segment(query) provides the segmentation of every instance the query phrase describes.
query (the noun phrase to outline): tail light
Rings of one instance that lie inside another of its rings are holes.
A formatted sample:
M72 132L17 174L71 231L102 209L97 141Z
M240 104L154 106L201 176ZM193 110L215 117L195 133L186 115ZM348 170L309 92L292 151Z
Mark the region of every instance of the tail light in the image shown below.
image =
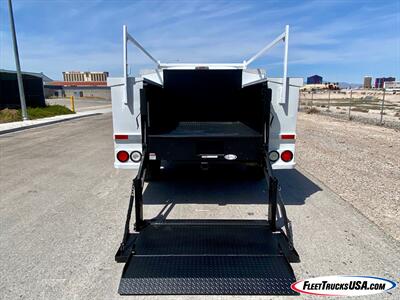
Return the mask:
M281 155L281 159L285 162L290 162L293 158L293 153L291 152L292 151L286 150L282 152Z
M128 152L124 151L120 151L117 153L117 157L118 161L119 161L123 163L128 161L129 160L129 156Z
M276 151L273 151L269 152L269 160L272 162L276 162L279 158L279 153Z
M114 134L114 139L117 140L128 140L129 136L128 135L120 134L116 134L115 136Z
M134 162L138 162L142 159L142 155L141 152L137 151L133 151L130 156L131 160Z
M286 140L293 140L295 139L295 135L293 134L281 134L281 139Z

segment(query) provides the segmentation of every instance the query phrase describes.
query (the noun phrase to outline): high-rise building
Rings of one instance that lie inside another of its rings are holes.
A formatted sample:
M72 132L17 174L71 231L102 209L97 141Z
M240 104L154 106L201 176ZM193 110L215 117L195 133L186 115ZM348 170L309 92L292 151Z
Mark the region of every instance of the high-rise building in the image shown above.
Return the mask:
M323 77L322 77L318 75L312 75L314 76L307 77L307 84L322 84Z
M393 77L384 77L380 78L376 78L375 81L375 88L384 88L384 82L388 82L395 81L395 78Z
M364 79L363 88L368 89L372 88L372 77L370 76L365 76Z
M63 77L64 81L69 82L103 82L107 81L107 77L109 76L109 72L84 72L74 71L71 71L67 72L63 72Z

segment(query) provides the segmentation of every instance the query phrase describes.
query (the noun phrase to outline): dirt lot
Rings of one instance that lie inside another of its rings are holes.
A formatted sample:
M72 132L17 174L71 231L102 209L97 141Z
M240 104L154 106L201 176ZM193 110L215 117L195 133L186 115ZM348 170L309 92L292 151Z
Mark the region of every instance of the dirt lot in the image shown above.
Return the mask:
M384 93L380 90L345 90L335 91L324 90L320 91L304 91L300 93L300 108L305 111L314 106L323 113L343 119L349 119L349 108L351 108L350 113L351 118L360 122L374 125L383 123L385 127L397 129L400 129L400 94L390 91L385 92L384 102L382 102ZM381 111L383 114L381 123ZM382 104L384 105L382 112Z
M400 132L392 129L335 119L321 115L300 113L298 121L297 162L300 167L316 177L329 187L392 237L400 241L399 207L400 199L400 159L399 155L400 145Z

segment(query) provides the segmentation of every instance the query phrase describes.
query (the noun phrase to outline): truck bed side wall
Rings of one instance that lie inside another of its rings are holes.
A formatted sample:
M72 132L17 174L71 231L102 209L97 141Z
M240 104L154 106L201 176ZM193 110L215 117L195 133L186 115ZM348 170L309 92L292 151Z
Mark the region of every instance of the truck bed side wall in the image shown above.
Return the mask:
M124 101L125 97L125 87L123 78L110 78L109 76L107 83L111 88L113 122L113 131L114 135L127 135L128 139L114 139L114 155L115 159L114 166L117 168L134 169L138 168L139 163L135 163L130 160L128 162L124 163L119 162L116 158L118 151L123 150L129 153L136 150L138 151L142 151L142 143L141 134L140 121L140 88L142 84L141 82L135 82L135 78L132 77L128 78L128 88L127 90L128 94L127 101Z
M271 113L272 123L271 121L270 132L269 151L275 150L281 153L286 150L289 150L293 152L294 156L293 160L287 164L280 159L272 165L273 169L289 169L294 168L296 155L295 154L295 139L284 140L280 138L282 134L296 134L296 126L298 109L299 91L300 88L303 84L303 78L289 78L288 99L285 104L280 104L278 103L281 96L282 82L282 78L268 78L268 86L272 90Z

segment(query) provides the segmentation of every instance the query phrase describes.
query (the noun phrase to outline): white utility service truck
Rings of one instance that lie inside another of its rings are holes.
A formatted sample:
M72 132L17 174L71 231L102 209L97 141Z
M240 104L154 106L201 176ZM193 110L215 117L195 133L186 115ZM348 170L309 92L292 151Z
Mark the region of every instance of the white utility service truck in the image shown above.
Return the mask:
M126 262L119 287L119 293L123 295L156 294L285 294L290 295L297 294L289 287L296 280L289 262L299 262L299 257L293 246L292 232L279 191L278 181L273 174L273 169L293 169L295 164L296 121L298 106L299 89L303 84L302 78L288 78L287 73L289 26L285 26L285 31L251 58L240 63L163 63L157 60L132 37L124 25L123 30L123 77L107 79L111 90L116 168L137 170L137 174L133 181L123 239L116 255L116 262ZM168 164L188 164L197 166L207 173L215 164L222 168L234 165L246 166L265 177L268 195L265 200L269 207L267 220L175 220L143 219L143 190L145 181L162 180L163 167ZM260 69L250 69L249 65L279 42L284 42L283 78L270 77ZM155 65L154 71L146 71L135 77L128 76L128 41L138 47ZM134 232L129 229L133 207L135 212Z

